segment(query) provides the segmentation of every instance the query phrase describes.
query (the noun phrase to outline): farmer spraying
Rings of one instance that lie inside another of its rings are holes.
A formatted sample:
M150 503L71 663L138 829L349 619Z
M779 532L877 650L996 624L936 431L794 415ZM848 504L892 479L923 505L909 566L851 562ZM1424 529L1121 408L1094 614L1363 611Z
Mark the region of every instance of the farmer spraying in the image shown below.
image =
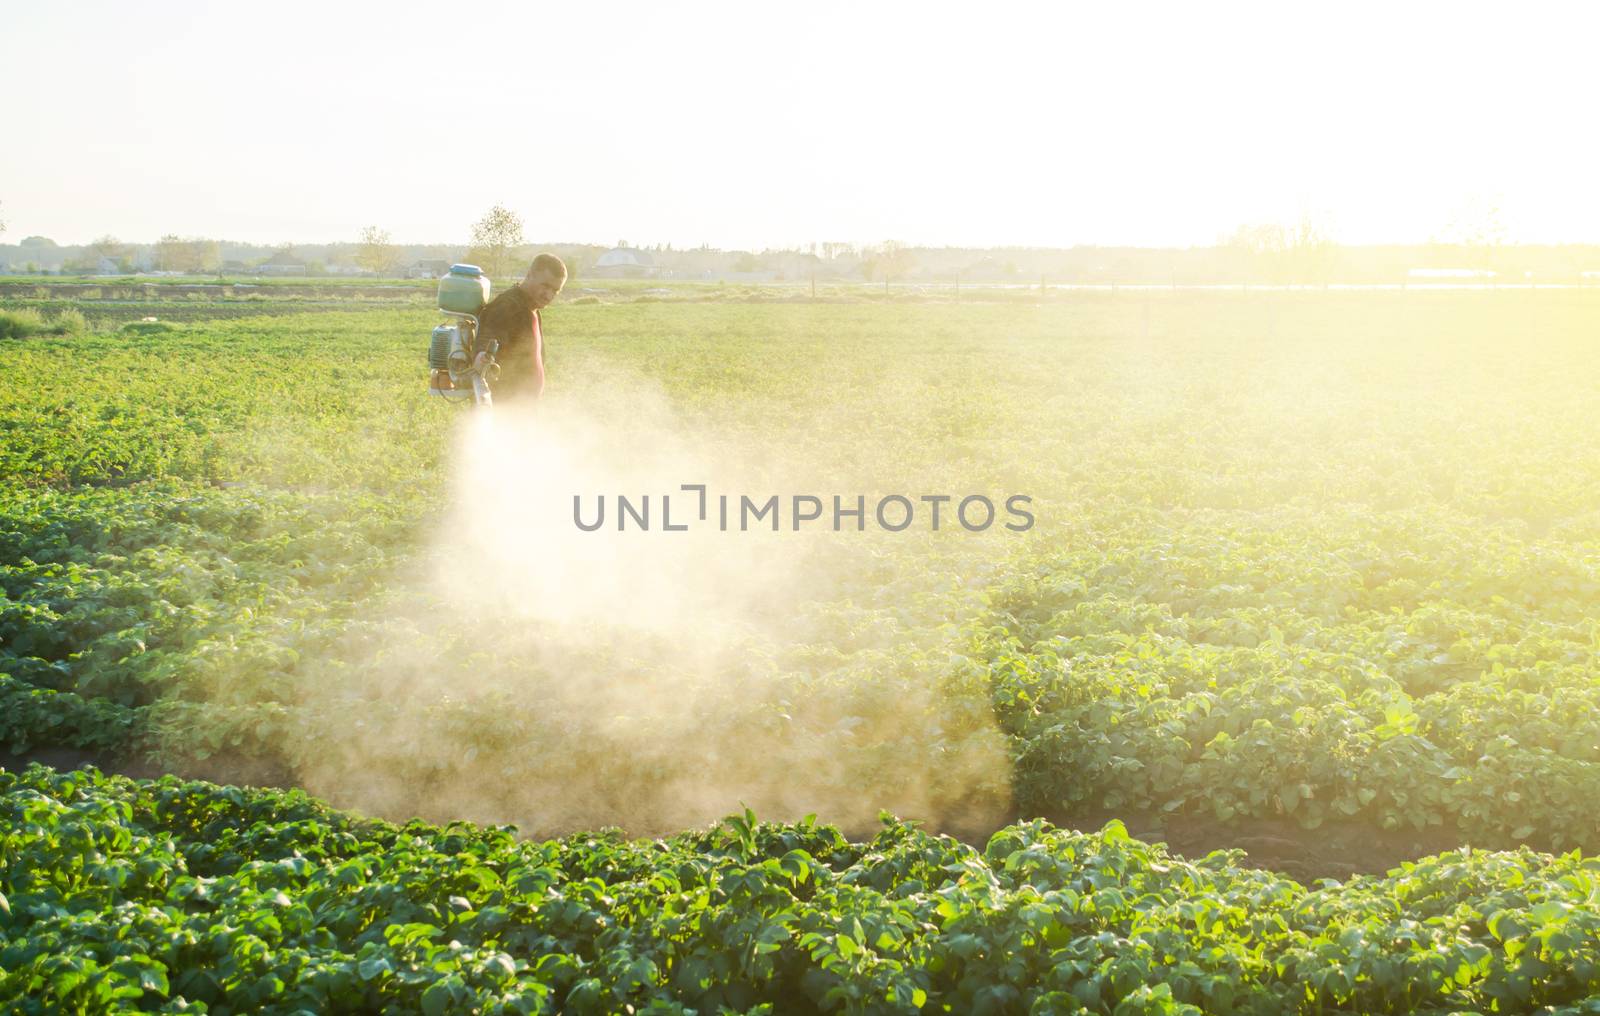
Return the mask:
M491 405L493 396L523 404L540 396L544 386L543 344L539 313L561 290L568 274L564 263L553 254L540 253L517 285L489 300L489 279L474 265L457 264L440 280L439 307L452 321L435 328L430 347L430 393L455 401L471 400L479 405Z
M496 296L480 313L480 338L499 344L497 358L502 371L494 389L499 398L520 403L537 398L543 391L545 380L539 311L550 304L563 287L568 272L564 263L553 254L541 253L534 259L520 283Z

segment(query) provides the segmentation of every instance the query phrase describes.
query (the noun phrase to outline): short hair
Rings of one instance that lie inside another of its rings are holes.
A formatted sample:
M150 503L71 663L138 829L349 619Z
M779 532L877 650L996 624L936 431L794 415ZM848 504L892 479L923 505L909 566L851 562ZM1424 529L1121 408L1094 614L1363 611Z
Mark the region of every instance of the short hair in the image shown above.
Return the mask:
M559 257L551 253L546 252L536 255L528 271L541 270L547 272L564 282L568 274L565 264Z

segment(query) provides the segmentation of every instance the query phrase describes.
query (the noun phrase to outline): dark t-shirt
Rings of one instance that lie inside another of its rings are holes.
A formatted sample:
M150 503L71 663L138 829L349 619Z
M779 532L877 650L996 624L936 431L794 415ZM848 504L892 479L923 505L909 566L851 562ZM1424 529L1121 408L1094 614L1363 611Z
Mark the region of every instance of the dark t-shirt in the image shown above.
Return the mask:
M496 399L537 394L542 367L542 335L540 331L538 313L529 303L526 293L519 287L513 286L494 297L479 314L480 338L498 340L499 348L496 358L501 368L501 374L493 389Z

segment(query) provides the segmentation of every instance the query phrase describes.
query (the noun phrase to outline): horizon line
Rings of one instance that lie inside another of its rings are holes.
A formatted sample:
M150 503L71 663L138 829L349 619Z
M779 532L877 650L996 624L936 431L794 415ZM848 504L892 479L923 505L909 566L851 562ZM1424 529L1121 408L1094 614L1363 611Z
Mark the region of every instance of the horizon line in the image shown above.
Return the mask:
M866 251L891 242L906 250L1057 252L1094 249L1180 252L1223 249L1231 246L1224 237L1209 243L1169 244L1087 242L1064 245L1036 244L1002 244L912 243L890 237L875 241L811 241L797 245L754 247L725 247L708 244L678 246L670 240L652 244L638 243L612 244L590 241L566 240L523 241L511 249L534 247L588 247L606 250L626 249L652 251L734 253L813 253L809 247L835 243L851 251ZM1422 240L1350 242L1328 239L1319 244L1338 249L1373 249L1427 247L1474 247L1539 248L1600 247L1600 239L1551 241L1447 239L1431 238ZM278 249L302 247L362 247L362 240L253 241L219 236L169 234L184 242L204 241L239 246ZM39 237L50 241L55 249L92 246L106 238L127 246L157 246L165 237L152 240L126 240L109 233L85 242L62 242L41 233L30 233L18 240L0 239L0 247L23 247L23 240ZM440 241L388 240L389 247L473 247L471 240Z

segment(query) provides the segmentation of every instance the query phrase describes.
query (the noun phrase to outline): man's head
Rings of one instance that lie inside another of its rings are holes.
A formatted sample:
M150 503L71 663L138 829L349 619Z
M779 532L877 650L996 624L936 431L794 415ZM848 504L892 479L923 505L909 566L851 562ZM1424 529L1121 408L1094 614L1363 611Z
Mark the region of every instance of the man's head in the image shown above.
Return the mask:
M567 276L566 265L556 256L549 253L542 253L536 256L519 286L526 293L535 309L541 309L549 304L561 290Z

